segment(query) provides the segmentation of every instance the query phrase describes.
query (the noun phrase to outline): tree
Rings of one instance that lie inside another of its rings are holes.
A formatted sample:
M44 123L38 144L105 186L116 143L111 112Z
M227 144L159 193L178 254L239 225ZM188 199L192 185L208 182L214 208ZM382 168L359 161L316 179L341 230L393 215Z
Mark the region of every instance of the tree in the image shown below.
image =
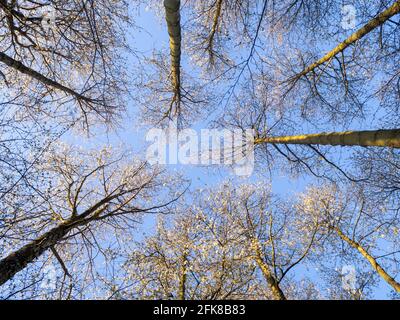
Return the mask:
M289 204L271 197L266 184L244 184L234 189L227 184L222 184L217 191L206 190L199 201L190 209L181 209L185 214L176 216L169 229L163 224L159 225L157 235L144 240L127 264L130 274L134 279L132 287L138 290L138 297L147 298L181 299L185 298L200 299L252 298L259 299L270 298L280 300L299 297L300 294L295 292L293 283L284 283L288 276L289 271L305 260L314 244L316 231L308 224L307 228L303 226L297 212L292 211Z
M400 12L400 2L396 1L394 4L384 11L382 12L362 27L333 49L325 55L320 59L312 64L308 66L302 71L293 78L296 81L301 77L313 71L325 63L330 61L337 55L373 30L377 28L395 15Z
M122 1L95 1L54 1L50 3L45 1L11 1L1 0L0 5L0 28L1 32L0 73L1 141L2 155L0 159L2 170L0 176L2 188L0 197L4 201L5 197L19 197L15 190L20 186L25 191L38 176L31 170L40 163L50 147L73 129L78 130L81 124L86 131L89 126L103 124L114 126L124 108L127 89L127 77L122 64L122 56L129 49L124 37L126 26L134 27L129 20L126 3Z
M303 144L307 145L309 144L328 145L337 146L335 145L346 146L350 146L354 145L361 146L376 146L385 147L400 148L400 130L395 129L391 130L363 131L355 131L327 133L305 135L297 136L275 137L261 137L255 139L255 144L269 143L286 144Z
M399 84L399 1L354 1L350 6L331 0L299 1L199 0L182 3L178 0L152 1L94 0L20 1L0 0L0 235L0 282L3 298L22 297L72 299L82 298L221 299L278 299L319 298L364 299L369 298L378 280L383 279L394 291L399 292L398 266L399 130L400 89ZM217 188L194 190L181 200L183 182L142 161L129 159L129 155L111 150L86 150L60 146L81 126L97 138L97 129L105 124L112 141L114 127L125 123L129 112L139 124L181 129L195 122L200 129L209 126L254 131L256 166L264 179L282 174L288 179L300 177L305 184L318 186L297 197L294 193L284 194L288 199L273 194L268 183L241 183L232 179ZM137 34L147 28L133 23L145 5L157 16L164 31L151 51L130 47ZM142 237L137 230L142 216L149 213L161 213L158 224ZM341 268L344 264L356 267L356 279L349 288L344 283L346 276ZM318 267L317 274L297 280L301 267ZM42 286L49 275L57 280L50 287ZM352 17L346 16L345 8L355 10Z
M242 185L238 188L233 189L227 185L222 188L221 192L214 197L212 204L215 209L220 208L217 212L219 212L221 220L227 219L230 225L235 227L242 236L242 243L243 249L247 250L249 256L255 263L261 272L271 292L273 299L284 300L292 293L284 293L284 281L290 271L305 259L314 243L316 231L315 225L309 225L309 229L305 229L295 211L291 210L290 205L271 195L268 185L259 183L252 185Z
M218 1L192 1L189 13L191 25L186 28L187 36L190 41L186 46L188 51L199 65L215 72L221 73L228 68L235 67L234 60L235 56L230 49L241 42L251 42L250 36L254 28L253 23L256 19L254 11L258 5L259 1L216 0ZM236 32L242 35L240 39L235 38Z
M166 15L166 18L170 40L171 71L171 80L173 88L174 94L171 104L170 110L165 113L170 116L174 117L180 114L180 110L181 90L180 86L181 48L181 37L180 14L180 1L170 0L165 0L164 3ZM173 105L176 104L175 111L173 111Z
M321 228L320 232L324 233L327 237L336 238L343 242L353 250L357 251L365 261L369 263L373 270L396 291L399 292L400 286L398 282L386 270L397 263L397 236L398 216L397 212L384 207L383 205L377 206L371 202L361 194L350 190L345 193L333 186L328 186L316 188L310 188L303 198L300 207L305 216L311 216L318 221ZM388 243L393 242L394 252L387 251L383 254L378 252L374 254L373 251L380 247L379 240L382 236ZM335 242L333 246L338 246Z
M53 1L50 5L46 2L28 1L9 1L1 0L0 10L2 36L0 40L3 49L0 55L0 61L8 67L2 73L4 81L9 87L24 88L21 94L38 91L36 96L39 101L53 100L59 106L70 107L72 101L80 114L76 116L88 126L92 117L108 122L122 110L125 103L122 92L127 93L127 77L123 70L122 56L127 47L123 34L125 27L131 25L127 11L127 4L123 1Z
M223 233L216 235L212 227L212 218L205 215L200 211L190 208L178 207L179 212L184 208L186 213L177 213L172 220L165 217L158 222L156 234L148 237L138 244L137 248L125 264L130 281L128 285L129 289L124 291L123 297L154 299L228 299L257 298L260 291L254 276L254 268L243 259L235 244L235 235L229 235L231 230L227 225L217 228Z
M48 154L47 162L42 165L38 165L37 169L44 178L37 185L32 187L37 193L33 196L28 196L24 205L16 203L14 208L9 208L10 218L5 217L3 221L2 242L12 239L17 235L22 240L17 243L23 246L0 260L0 281L2 285L20 271L39 258L48 250L55 252L55 247L61 248L73 239L81 238L85 243L85 238L91 235L95 238L95 230L100 230L102 225L109 225L121 230L129 228L137 223L142 214L168 210L168 206L174 202L174 198L167 200L161 200L157 205L155 195L162 192L163 184L167 181L160 170L156 168L150 168L146 162L136 161L131 162L122 156L112 155L110 150L105 150L98 156L97 152L86 153L66 147ZM29 231L25 230L25 234L19 234L20 224L26 225L21 231L28 227Z

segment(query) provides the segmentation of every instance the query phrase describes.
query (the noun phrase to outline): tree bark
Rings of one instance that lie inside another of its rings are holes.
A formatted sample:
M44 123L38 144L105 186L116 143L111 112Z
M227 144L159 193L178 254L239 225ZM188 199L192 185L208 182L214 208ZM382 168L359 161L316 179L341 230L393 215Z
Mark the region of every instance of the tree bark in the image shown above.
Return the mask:
M330 61L334 56L343 51L349 46L359 40L370 32L384 23L389 19L400 12L400 0L397 0L393 5L384 11L379 14L378 16L371 20L360 29L358 30L325 55L320 59L307 67L301 72L292 78L296 80L307 74L326 62Z
M379 264L360 244L352 240L345 235L340 229L336 227L335 230L342 240L343 240L347 243L352 247L358 250L365 259L370 263L373 268L379 275L384 280L395 289L396 292L400 292L400 284L386 272Z
M224 0L217 0L216 9L210 34L208 38L208 46L207 48L209 52L210 59L212 64L214 63L214 55L213 46L215 34L216 34L222 9L222 4Z
M164 0L164 5L166 14L166 18L169 36L170 49L171 63L171 69L172 83L174 90L175 94L179 100L180 96L180 72L181 50L181 37L180 14L180 0Z
M12 278L17 273L26 267L30 263L43 254L47 250L58 243L71 229L76 226L72 223L64 223L52 229L40 237L27 244L15 252L12 253L0 261L0 286Z
M187 264L188 250L189 249L185 248L181 259L181 266L179 282L179 289L178 296L179 300L185 300L186 292L187 269Z
M253 240L252 246L253 246L254 253L254 257L257 264L261 270L267 282L267 283L271 290L274 298L276 300L287 300L283 292L280 287L278 282L274 275L272 273L268 265L265 263L259 242L257 240Z
M12 278L17 273L25 268L29 264L39 257L47 250L57 244L61 240L73 229L80 226L88 224L107 208L107 204L119 195L114 195L106 197L90 208L86 210L78 216L74 216L65 222L55 227L36 239L27 244L18 250L10 254L6 257L0 260L0 286Z
M0 52L0 62L2 62L11 68L29 76L30 77L44 84L54 88L60 90L69 95L73 96L77 99L83 101L92 103L96 101L83 95L49 78L30 68L26 66L21 62L14 59L2 52Z
M256 138L254 142L256 144L268 143L269 144L310 144L338 146L370 146L385 147L400 148L400 129L391 129L387 130L365 131L358 131L336 132L326 133L310 134L294 136L265 137L261 138Z

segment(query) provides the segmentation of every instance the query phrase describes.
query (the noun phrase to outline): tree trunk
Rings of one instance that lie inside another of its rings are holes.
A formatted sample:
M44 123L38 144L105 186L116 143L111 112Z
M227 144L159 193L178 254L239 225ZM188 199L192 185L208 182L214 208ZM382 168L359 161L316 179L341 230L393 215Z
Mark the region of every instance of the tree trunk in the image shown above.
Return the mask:
M51 249L58 243L73 229L83 225L86 225L96 218L98 214L104 211L106 207L101 208L106 202L116 197L110 197L104 199L80 215L76 216L43 234L43 235L27 244L18 250L10 254L6 257L0 260L0 286L12 278L17 273L23 269L29 264L42 255L46 250ZM94 212L92 217L88 216Z
M71 95L80 100L88 102L95 102L94 100L83 95L55 81L26 66L21 62L16 60L1 52L0 53L0 62L2 62L11 68L29 76L30 77L44 84L54 88L60 90L69 95Z
M256 138L254 142L256 144L268 143L269 144L310 144L338 146L370 146L385 147L400 148L400 129L390 129L388 130L364 131L333 132L329 133L310 134L294 136L267 137L263 138Z
M166 18L169 36L170 49L171 63L171 69L172 83L174 88L175 94L179 100L180 98L180 71L181 49L181 37L180 14L180 0L164 0L164 5L166 14Z
M213 46L215 34L216 34L222 9L222 4L224 0L217 0L216 9L210 34L208 38L208 46L207 48L209 53L210 59L210 61L213 65L214 61L214 55Z
M267 283L271 290L274 298L276 300L286 300L286 298L283 292L280 287L278 282L275 277L272 273L269 267L265 262L263 258L263 256L260 245L258 241L259 240L253 240L252 246L255 254L254 256L257 264L260 268L267 282Z
M17 273L26 267L30 263L32 262L44 253L48 249L57 244L75 225L69 222L70 223L64 223L52 229L40 237L27 244L18 250L10 254L6 257L0 260L0 286L12 278Z
M188 250L189 249L185 248L181 259L181 266L179 282L179 286L178 299L181 300L185 300L186 290L187 270L187 264Z
M320 59L307 67L301 72L294 77L295 80L307 74L326 62L330 61L336 55L344 50L349 46L359 40L367 34L373 30L381 25L393 16L400 12L400 1L397 0L393 5L384 11L379 14L378 16L371 20L360 29L351 35L345 40L332 50Z
M345 235L340 229L336 227L335 230L342 240L343 240L347 243L352 247L358 250L365 259L370 263L373 268L380 276L383 279L390 285L394 288L396 292L400 292L400 283L399 283L387 273L371 255L358 243L352 240Z
M109 202L117 198L121 194L116 194L104 198L78 216L73 215L70 219L56 227L55 227L36 239L27 244L18 250L10 254L6 257L0 260L0 286L13 277L17 273L23 269L29 264L42 255L47 249L51 248L55 245L73 229L89 223L99 217L100 214L106 209Z

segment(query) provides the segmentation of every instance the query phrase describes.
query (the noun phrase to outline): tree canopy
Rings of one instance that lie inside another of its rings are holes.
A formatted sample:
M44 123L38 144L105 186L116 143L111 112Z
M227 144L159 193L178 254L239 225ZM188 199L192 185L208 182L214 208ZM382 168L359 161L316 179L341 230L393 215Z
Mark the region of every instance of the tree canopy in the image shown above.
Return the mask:
M162 0L54 0L0 0L0 298L7 299L343 299L399 298L400 288L399 203L400 193L400 0L355 0L348 4L334 0ZM149 158L148 142L159 149L156 158ZM252 170L235 171L236 162ZM169 151L160 156L161 148Z

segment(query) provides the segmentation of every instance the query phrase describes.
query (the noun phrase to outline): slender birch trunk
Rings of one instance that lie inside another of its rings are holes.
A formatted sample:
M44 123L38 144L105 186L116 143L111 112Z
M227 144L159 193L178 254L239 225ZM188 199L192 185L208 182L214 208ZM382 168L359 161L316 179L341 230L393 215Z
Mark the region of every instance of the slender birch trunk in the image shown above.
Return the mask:
M293 77L294 80L298 79L307 74L326 62L330 61L334 56L343 51L349 46L362 38L370 32L380 26L384 23L389 19L400 12L400 0L397 0L393 5L384 11L379 14L378 16L371 20L360 29L355 32L333 49L322 57L322 58L305 68L304 70Z
M0 53L0 62L4 63L9 67L22 73L27 75L32 78L44 84L64 92L69 95L73 96L79 100L91 103L96 101L83 95L53 80L30 68L26 66L21 62L16 60L1 52Z
M400 129L390 129L386 130L366 131L355 131L337 132L325 133L311 134L292 136L266 137L260 138L256 138L254 142L256 144L268 143L269 144L310 144L338 146L370 146L385 147L400 148Z
M340 229L336 227L334 229L340 237L343 240L347 243L352 247L358 250L363 257L370 263L374 270L378 273L381 278L385 280L388 284L392 286L396 292L400 292L400 283L399 283L387 273L371 255L358 243L352 240L345 235Z
M254 239L252 242L252 248L254 251L254 258L257 264L261 270L267 282L267 283L271 290L274 298L276 300L286 300L286 298L283 292L280 287L278 282L274 275L272 273L269 267L265 262L263 258L263 253L262 255L261 247L258 241Z
M170 49L171 63L171 71L172 83L174 90L175 95L177 99L180 99L180 72L181 50L181 37L180 14L180 0L164 0L164 5L166 14L166 18L169 36Z

